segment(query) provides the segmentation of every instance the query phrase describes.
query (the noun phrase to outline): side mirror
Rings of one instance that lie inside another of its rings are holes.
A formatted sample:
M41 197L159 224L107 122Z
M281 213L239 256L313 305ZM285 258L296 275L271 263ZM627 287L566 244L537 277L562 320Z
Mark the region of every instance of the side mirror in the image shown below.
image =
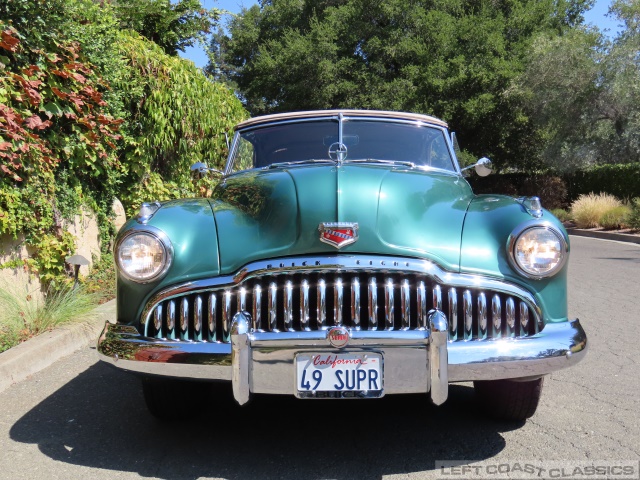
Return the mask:
M484 158L479 159L475 166L475 170L477 174L481 177L485 177L492 173L492 163L490 159L486 157L482 157Z
M489 175L492 171L492 163L490 159L486 157L483 157L474 164L461 169L461 171L465 171L469 169L474 168L478 176L485 177Z
M223 176L223 173L217 169L209 168L205 163L201 162L197 162L190 167L191 176L194 180L198 180L204 178L207 174L211 173L215 173Z

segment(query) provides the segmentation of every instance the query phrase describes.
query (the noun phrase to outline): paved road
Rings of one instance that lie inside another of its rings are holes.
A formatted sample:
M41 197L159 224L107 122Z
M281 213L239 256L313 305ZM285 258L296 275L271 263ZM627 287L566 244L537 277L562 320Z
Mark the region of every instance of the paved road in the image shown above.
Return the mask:
M473 401L473 390L467 385L453 386L449 401L441 408L432 407L423 396L388 397L378 401L307 402L286 398L258 398L248 407L238 408L228 398L200 412L188 405L175 405L189 418L185 423L162 425L147 415L137 380L96 362L94 350L81 351L60 361L48 369L0 394L0 479L112 479L149 478L172 479L334 478L338 479L417 478L444 478L434 467L434 460L462 459L497 463L536 460L640 460L639 372L637 356L640 246L573 237L570 270L570 311L581 319L589 335L590 351L585 360L572 369L556 373L546 381L543 398L537 414L524 424L496 423L482 418Z

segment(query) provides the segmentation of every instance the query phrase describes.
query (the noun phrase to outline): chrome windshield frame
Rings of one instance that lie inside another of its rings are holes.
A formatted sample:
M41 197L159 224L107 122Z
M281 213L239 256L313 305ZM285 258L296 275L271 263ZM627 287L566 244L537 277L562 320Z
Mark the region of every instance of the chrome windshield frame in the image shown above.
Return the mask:
M234 155L237 148L240 136L244 133L251 131L278 125L312 122L326 120L332 120L337 121L339 132L339 142L342 143L343 137L343 123L349 121L369 121L410 125L421 127L426 127L440 130L444 138L454 168L451 170L417 165L413 168L423 171L431 171L442 172L462 176L460 166L448 133L448 129L443 126L419 120L413 120L398 118L385 118L373 116L353 116L345 115L341 112L335 115L310 117L286 120L278 120L250 126L236 130L231 146L224 171L224 178L240 173L263 170L265 167L259 167L232 172ZM336 165L342 162L335 161Z

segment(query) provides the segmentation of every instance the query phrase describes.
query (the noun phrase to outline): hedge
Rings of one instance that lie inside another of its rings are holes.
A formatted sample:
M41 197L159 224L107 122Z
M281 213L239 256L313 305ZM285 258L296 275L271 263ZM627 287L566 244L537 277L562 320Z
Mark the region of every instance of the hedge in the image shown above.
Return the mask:
M616 164L604 165L593 167L587 170L582 170L565 176L570 201L576 199L580 194L597 193L608 193L624 200L640 197L640 163L634 163L630 164Z

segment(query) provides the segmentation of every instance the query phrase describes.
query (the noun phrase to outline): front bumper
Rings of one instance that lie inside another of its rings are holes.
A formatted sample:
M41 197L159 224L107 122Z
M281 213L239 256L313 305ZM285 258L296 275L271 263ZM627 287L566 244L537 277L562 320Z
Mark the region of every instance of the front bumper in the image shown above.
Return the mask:
M346 348L336 349L329 344L325 331L281 332L259 332L250 330L250 319L240 312L233 319L230 343L190 342L154 339L142 336L135 327L107 323L98 341L98 351L101 359L121 369L144 374L190 379L231 381L235 398L241 404L248 401L250 393L296 394L294 358L296 354L303 352L337 353L370 351L381 353L384 359L384 394L417 393L431 392L433 403L440 404L447 400L447 383L480 380L517 379L545 375L579 362L586 352L587 337L578 320L547 324L542 331L530 337L448 342L446 318L437 311L430 316L430 329L395 331L350 331L351 340Z

